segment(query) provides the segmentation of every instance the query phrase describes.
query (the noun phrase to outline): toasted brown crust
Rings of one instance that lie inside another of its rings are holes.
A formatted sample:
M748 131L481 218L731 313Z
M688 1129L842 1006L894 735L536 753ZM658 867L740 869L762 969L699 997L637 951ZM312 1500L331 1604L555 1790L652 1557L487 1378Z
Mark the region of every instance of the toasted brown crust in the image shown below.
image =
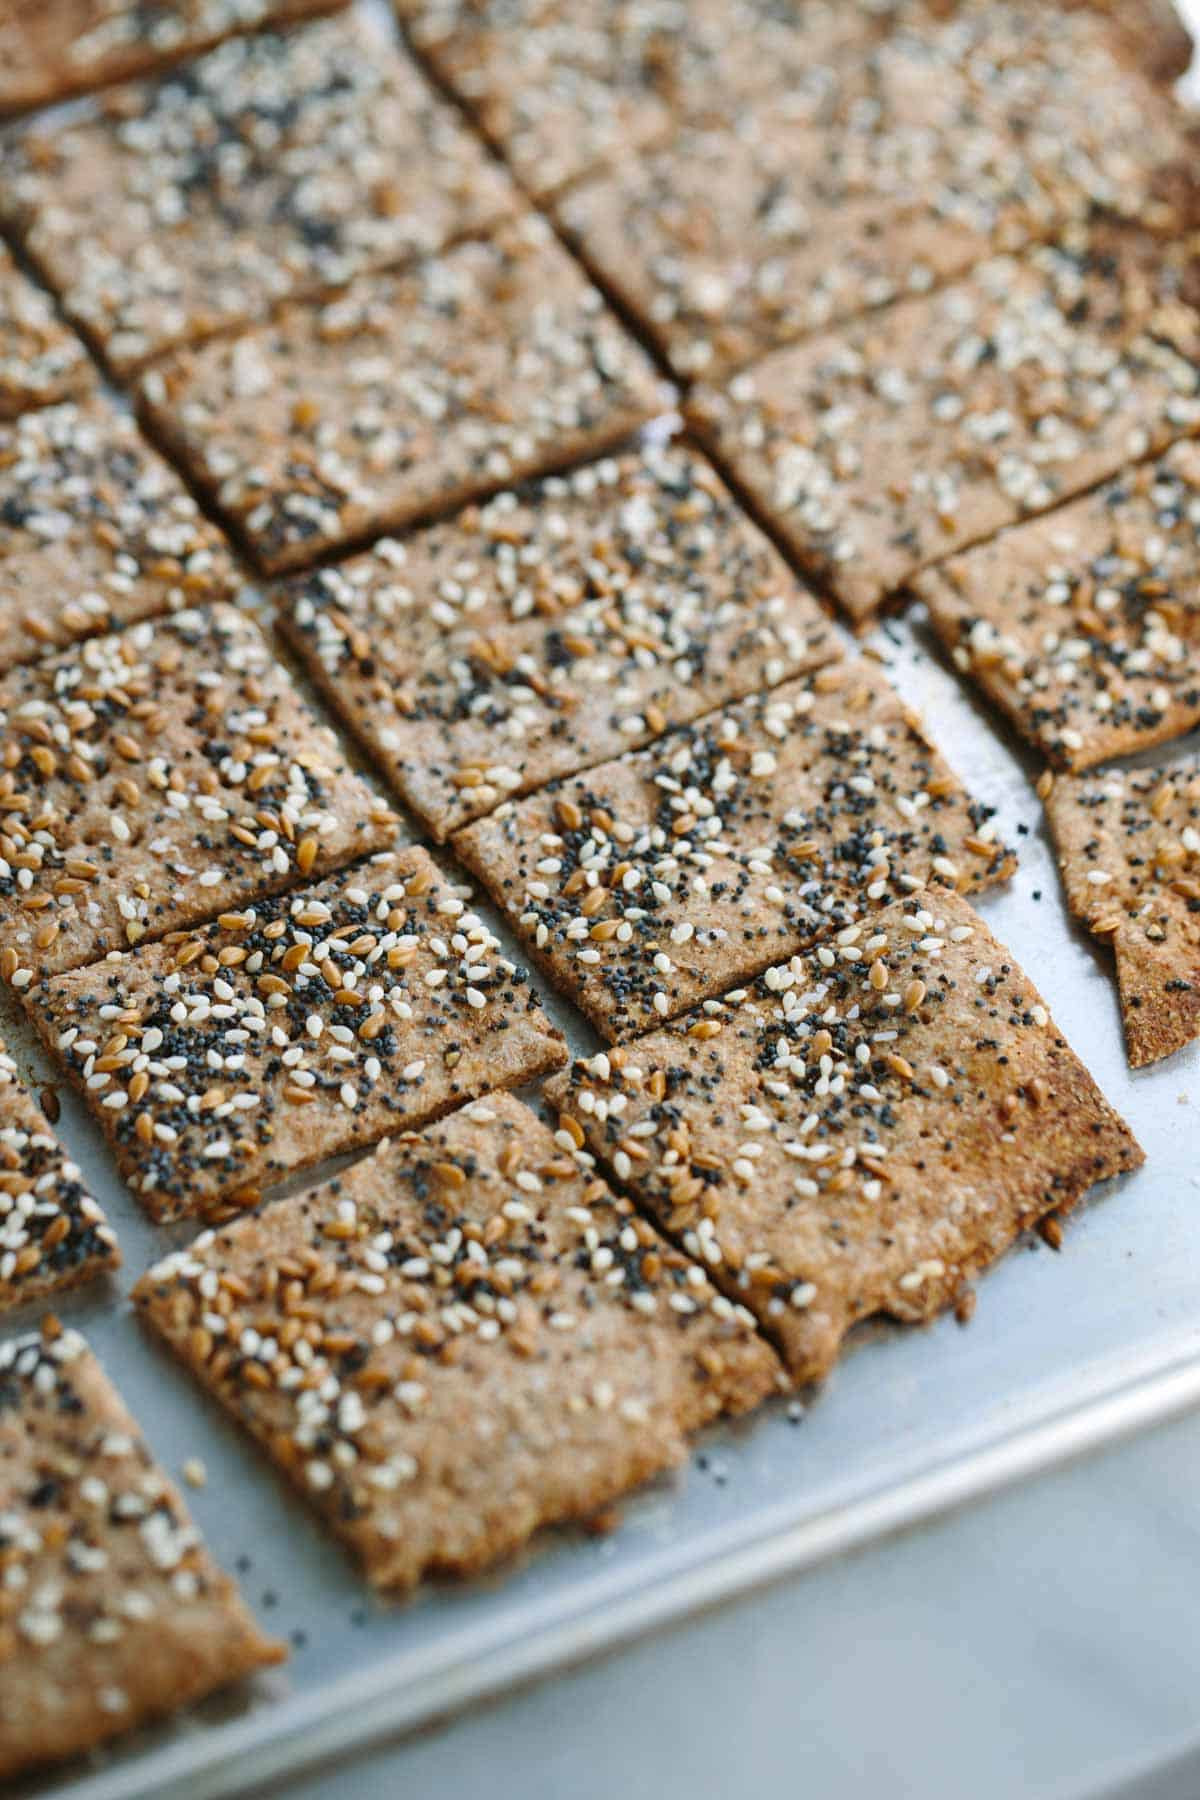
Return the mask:
M472 240L405 273L365 275L328 305L286 307L270 326L169 359L141 379L142 410L214 504L234 521L264 569L293 568L369 532L399 529L614 446L669 403L670 392L539 217L529 214L486 240Z
M7 1578L0 1590L0 1778L80 1753L283 1659L285 1649L261 1636L232 1583L210 1559L179 1494L154 1461L133 1420L77 1332L17 1338L0 1346L0 1543Z
M1173 0L1056 0L1070 9L1085 8L1100 12L1112 27L1116 40L1139 67L1152 79L1163 84L1172 84L1185 74L1190 65L1194 48L1192 37Z
M1195 182L1180 179L1178 195L1163 199L1162 233L1109 219L1072 229L1059 244L984 264L968 278L933 295L896 304L882 322L867 317L842 332L778 351L722 388L697 388L688 405L694 425L788 550L829 586L854 619L862 621L924 568L1028 515L1040 513L1188 433L1200 432L1200 283L1196 271Z
M779 1365L745 1311L719 1296L701 1273L580 1166L570 1139L565 1151L532 1113L507 1095L489 1095L419 1135L403 1137L324 1186L276 1204L167 1258L141 1279L134 1296L143 1316L266 1449L382 1588L412 1587L426 1572L473 1573L518 1549L542 1525L592 1516L652 1474L684 1460L685 1434L719 1415L753 1408L776 1386ZM304 1364L290 1356L301 1305L309 1325ZM204 1294L213 1277L235 1306L219 1302L220 1332ZM320 1376L320 1417L309 1402Z
M11 0L0 26L0 117L67 99L80 93L163 68L229 37L272 23L295 21L344 7L349 0L221 0L158 0L153 9L158 19L148 24L146 5L120 0L101 9L97 0Z
M1200 675L1195 662L1200 638L1200 444L1177 444L1162 461L1135 467L1086 497L1035 521L1027 522L923 574L914 584L958 669L975 679L1028 739L1058 765L1077 770L1173 739L1200 721Z
M801 947L871 914L890 898L941 884L971 891L1009 876L1016 860L991 834L988 809L970 800L890 685L867 662L846 662L745 700L658 740L650 747L510 804L454 835L453 846L494 895L552 981L570 995L607 1037L626 1036L724 991Z
M85 391L94 384L95 374L81 342L59 317L48 297L16 266L7 250L0 244L0 420L10 419L30 408L41 407Z
M163 352L260 319L282 300L335 290L366 269L396 266L493 226L516 209L517 191L445 102L437 98L408 58L352 14L296 33L235 38L159 82L131 85L110 96L103 110L69 123L34 124L0 151L0 214L108 365L123 377Z
M403 798L439 839L506 799L611 757L729 700L837 658L841 649L825 614L740 510L705 459L679 446L645 448L512 493L400 543L381 542L369 556L295 580L281 592L279 622L325 694L388 774Z
M1045 802L1071 912L1114 949L1129 1063L1136 1068L1158 1061L1200 1036L1200 759L1194 756L1163 768L1056 778Z
M923 1321L957 1300L967 1282L1040 1217L1070 1209L1095 1182L1138 1165L1142 1152L1054 1027L1035 989L963 899L926 896L924 913L898 902L863 926L853 944L797 956L750 987L610 1054L578 1062L548 1085L547 1095L658 1223L707 1265L723 1290L751 1308L777 1343L797 1383L823 1378L852 1324L880 1311L905 1321Z
M548 1022L523 972L504 958L494 937L423 849L382 854L314 888L257 902L240 913L45 982L27 995L32 1019L94 1111L132 1188L156 1219L217 1212L254 1201L262 1188L323 1159L428 1120L493 1087L517 1086L564 1064L563 1037Z
M393 841L396 822L386 806L347 765L335 736L307 708L253 620L233 606L188 610L86 643L0 677L0 741L4 756L0 881L0 974L20 990L44 975L71 968L331 869Z

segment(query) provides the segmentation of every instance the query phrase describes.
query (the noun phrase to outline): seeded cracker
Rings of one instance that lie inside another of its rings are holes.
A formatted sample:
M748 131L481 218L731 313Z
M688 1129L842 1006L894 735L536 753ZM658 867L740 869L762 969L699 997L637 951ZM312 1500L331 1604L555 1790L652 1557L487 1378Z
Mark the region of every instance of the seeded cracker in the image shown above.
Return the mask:
M841 336L813 339L781 351L734 378L727 390L699 389L692 402L693 421L801 564L826 580L854 619L863 619L925 566L1030 514L1041 512L1177 439L1200 431L1200 242L1194 228L1157 234L1107 219L1018 259L995 259L958 284L847 327Z
M253 621L230 605L145 622L0 677L0 974L23 990L40 975L63 970L337 866L390 841L396 824L386 807L346 765L334 734L315 721Z
M0 115L56 102L85 90L149 71L204 49L232 34L332 10L346 0L7 0L0 21Z
M1057 764L1078 770L1179 736L1200 721L1200 446L1184 442L1157 463L1137 465L1094 493L1048 516L1013 529L921 576L915 585L957 667L973 677L1031 741Z
M325 1185L267 1208L164 1259L141 1280L134 1296L144 1316L300 1488L381 1588L411 1587L426 1573L472 1574L519 1549L540 1525L592 1517L649 1476L685 1459L685 1434L722 1414L748 1411L776 1386L779 1365L746 1312L716 1293L703 1273L556 1146L550 1131L516 1099L492 1094L418 1136L405 1136Z
M608 1037L625 1036L721 992L793 950L870 915L876 906L934 883L971 891L1009 876L1016 861L995 837L988 810L970 800L888 683L863 662L831 667L746 700L659 740L648 748L505 806L455 835L454 847L491 890L548 974Z
M284 1658L284 1648L261 1636L230 1579L214 1565L175 1488L156 1463L117 1394L79 1333L52 1328L0 1344L0 1556L6 1576L0 1588L0 1778L83 1752Z
M0 427L0 516L5 527L0 542L0 670L81 638L188 604L232 596L237 584L235 569L218 531L205 520L173 470L147 446L131 420L98 397L85 403L55 405Z
M17 267L6 249L0 244L0 420L11 418L27 409L43 406L87 389L94 379L92 367L80 342L57 315L49 298Z
M125 375L162 351L257 318L284 297L336 288L365 269L401 263L496 222L516 206L515 189L403 53L350 15L285 35L235 39L157 82L127 87L108 97L102 110L76 123L32 126L0 154L0 210L73 318L115 370Z
M1043 25L993 7L895 32L872 47L855 43L799 80L769 84L755 108L677 133L652 154L631 150L599 178L570 188L557 203L557 218L591 267L636 315L680 376L712 378L788 342L963 273L995 249L1013 250L1102 204L1136 215L1149 199L1158 170L1187 152L1180 116L1112 51L1109 32L1092 16L1042 8Z
M584 1139L660 1225L708 1267L722 1291L751 1309L777 1343L797 1384L825 1377L851 1325L880 1311L905 1321L925 1320L956 1300L965 1284L1041 1216L1070 1208L1095 1182L1140 1164L1140 1149L1057 1032L1033 986L962 899L937 893L924 908L897 901L854 938L792 958L752 985L620 1050L577 1063L546 1090L569 1136Z
M30 1013L49 1047L60 1057L112 1142L120 1169L151 1215L159 1220L249 1203L284 1176L399 1129L414 1127L493 1087L517 1086L564 1063L564 1041L545 1016L525 973L502 955L498 941L468 905L470 890L444 879L421 848L383 854L306 892L269 899L211 924L41 984L31 996Z
M101 1209L86 1188L79 1168L70 1160L29 1091L23 1085L13 1059L0 1044L0 1308L44 1296L83 1283L121 1263L115 1237Z
M495 500L404 542L381 541L367 557L297 579L281 595L280 622L320 687L438 839L507 798L619 753L723 702L836 658L840 648L826 618L767 541L744 517L707 462L685 449L648 447Z
M143 376L141 393L149 417L217 506L235 521L266 570L295 566L367 532L398 529L530 477L604 451L669 403L670 393L539 218L530 215L485 242L473 241L402 274L365 276L328 306L288 308L267 328L182 355Z
M1200 759L1194 755L1164 768L1057 778L1047 798L1047 810L1071 911L1097 936L1112 942L1129 1060L1137 1068L1168 1056L1200 1035Z

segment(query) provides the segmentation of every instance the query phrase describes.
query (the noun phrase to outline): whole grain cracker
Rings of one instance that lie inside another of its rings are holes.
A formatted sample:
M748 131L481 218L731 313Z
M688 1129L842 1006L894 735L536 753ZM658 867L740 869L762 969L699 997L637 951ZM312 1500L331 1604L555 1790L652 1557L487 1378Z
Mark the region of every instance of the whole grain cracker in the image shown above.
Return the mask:
M11 418L28 409L43 406L87 390L94 382L94 372L81 342L58 316L49 298L17 267L7 249L0 243L0 420Z
M1056 778L1047 790L1046 807L1071 912L1113 948L1129 1062L1137 1068L1164 1058L1200 1036L1200 757L1193 755L1165 767Z
M400 264L491 226L515 209L516 190L402 52L353 14L281 36L236 38L160 81L122 88L88 118L50 128L34 125L0 152L0 211L67 310L113 369L124 376L165 350L259 319L281 299L338 288L366 269Z
M683 447L647 447L511 493L400 543L387 539L362 558L294 580L281 594L279 622L323 692L384 768L406 802L439 839L505 799L612 756L725 701L834 659L840 654L834 631L770 544L745 518L706 461Z
M852 1324L880 1312L910 1322L928 1319L961 1296L966 1283L1044 1215L1068 1210L1098 1181L1138 1165L1142 1152L1057 1031L1035 988L962 898L946 892L884 908L854 943L794 956L754 983L641 1040L577 1063L547 1086L565 1144L583 1142L732 1299L749 1307L776 1343L797 1384L827 1375Z
M1071 228L1059 243L986 263L955 285L770 356L720 388L699 388L689 406L693 422L801 565L825 580L854 619L863 620L922 569L1022 518L1048 509L1124 467L1200 430L1200 245L1193 197L1178 208L1164 203L1161 232L1111 218Z
M417 1136L404 1136L319 1188L277 1203L164 1259L143 1277L133 1296L143 1316L295 1483L380 1588L412 1587L426 1573L475 1573L520 1549L539 1526L593 1517L649 1476L684 1461L687 1433L719 1416L752 1408L776 1386L779 1366L745 1310L719 1295L702 1272L556 1146L550 1130L514 1098L492 1094Z
M227 37L268 24L301 19L345 5L347 0L8 0L0 25L0 115L52 104L82 92L159 68L201 51Z
M100 1207L20 1077L15 1060L0 1043L0 1308L19 1304L73 1287L119 1266L121 1260L115 1236Z
M833 665L677 730L646 748L501 808L454 835L454 847L496 898L553 982L567 992L608 1038L630 1034L716 995L805 944L836 935L857 942L880 904L931 886L973 890L1007 877L1016 861L995 836L989 810L968 797L889 683L864 662Z
M80 1335L49 1324L37 1333L0 1343L0 1552L6 1577L0 1587L0 1778L77 1755L283 1659L286 1651L260 1634L229 1578L214 1564L178 1492L155 1461L126 1409Z
M541 220L530 214L486 241L471 241L406 273L364 276L326 306L287 307L269 327L171 359L143 376L140 395L150 419L216 506L235 521L261 565L272 571L297 565L366 533L399 528L612 447L669 402L670 393Z
M237 586L236 570L220 533L205 519L171 467L145 444L132 420L99 395L84 402L53 405L0 428L0 670L76 640L188 604L231 597Z
M564 1040L544 1015L532 986L470 906L470 891L442 877L422 848L384 853L307 891L264 900L216 922L46 981L29 995L31 1016L51 1051L62 1060L112 1144L122 1173L152 1217L164 1219L252 1204L263 1188L331 1156L428 1120L493 1087L517 1086L564 1063Z
M1183 442L1159 462L1134 467L1093 493L1051 514L1014 528L922 575L914 584L957 668L975 679L1028 739L1059 765L1078 770L1177 737L1200 721L1200 672L1195 665L1200 634L1200 445Z
M252 618L223 604L148 621L9 672L0 683L0 976L24 990L41 975L66 969L327 871L392 840L396 820L346 763L334 734L313 717Z

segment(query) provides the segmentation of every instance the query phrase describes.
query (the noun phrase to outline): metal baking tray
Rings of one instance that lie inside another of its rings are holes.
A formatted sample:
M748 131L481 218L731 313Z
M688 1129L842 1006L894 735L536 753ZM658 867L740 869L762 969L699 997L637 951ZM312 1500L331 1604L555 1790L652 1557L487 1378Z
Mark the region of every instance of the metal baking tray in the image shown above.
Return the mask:
M1107 954L1068 921L1030 778L1037 764L948 671L919 613L880 628L870 640L974 794L996 806L1004 837L1020 849L1021 867L1009 890L984 896L980 909L1037 982L1062 1028L1147 1150L1144 1169L1096 1195L1070 1222L1061 1254L1034 1239L1019 1246L980 1283L977 1313L966 1329L947 1317L925 1330L872 1325L859 1330L825 1389L800 1401L775 1401L748 1420L703 1435L687 1468L630 1499L614 1536L546 1532L520 1561L470 1585L430 1584L404 1604L381 1601L258 1452L137 1325L123 1296L142 1269L195 1227L155 1228L140 1213L78 1101L63 1085L60 1129L118 1231L126 1262L119 1280L61 1298L59 1315L86 1333L169 1471L199 1456L209 1479L187 1498L216 1556L235 1574L265 1627L292 1642L291 1662L241 1690L13 1792L85 1800L206 1800L251 1792L317 1762L436 1720L484 1696L590 1655L710 1603L880 1537L1200 1403L1200 1045L1137 1074L1127 1068ZM1 1024L26 1072L40 1084L56 1073L8 1004ZM579 1047L593 1042L553 1000L550 1009ZM27 1328L44 1308L6 1315L0 1335ZM1200 0L1180 5L1200 32ZM357 1L382 26L379 0Z

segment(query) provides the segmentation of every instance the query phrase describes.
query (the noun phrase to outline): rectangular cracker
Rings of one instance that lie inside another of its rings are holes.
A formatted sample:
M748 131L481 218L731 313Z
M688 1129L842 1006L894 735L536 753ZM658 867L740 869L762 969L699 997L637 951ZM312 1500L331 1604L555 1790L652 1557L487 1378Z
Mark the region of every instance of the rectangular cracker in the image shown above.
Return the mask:
M833 660L841 651L829 621L765 537L746 519L707 461L682 446L649 446L496 499L401 543L385 539L366 557L293 580L280 596L279 623L322 690L438 840L506 799L629 749L732 698Z
M27 410L47 405L85 391L94 383L94 371L81 342L58 316L50 299L16 265L7 249L0 243L0 420L10 419Z
M1183 442L1159 462L1135 466L1095 492L1045 517L1014 528L920 576L914 584L957 668L977 681L1025 737L1057 765L1077 770L1181 736L1200 720L1200 445Z
M1093 17L1043 8L1036 25L1025 10L989 7L894 33L871 47L852 42L801 81L784 79L789 60L761 59L766 89L752 110L683 132L650 154L631 150L598 178L570 188L555 204L558 222L603 285L635 316L680 377L712 380L786 343L958 276L996 249L1012 251L1105 203L1135 215L1146 202L1161 166L1187 153L1178 113L1114 53L1107 28Z
M114 1232L29 1090L23 1085L15 1061L0 1042L0 1308L40 1298L83 1283L119 1266L121 1260Z
M182 612L94 640L0 676L0 975L21 990L39 978L186 925L338 866L391 841L397 823L384 802L348 767L334 733L315 719L253 620L231 605Z
M281 300L338 288L364 270L400 264L493 225L517 207L516 190L445 103L436 97L408 57L353 14L289 34L236 38L159 82L124 87L88 118L64 124L32 126L0 152L0 214L108 365L123 377L168 350L258 319Z
M271 325L230 342L216 342L168 361L142 377L141 398L148 417L214 504L234 521L261 565L272 572L301 564L365 534L403 527L612 447L669 402L670 393L540 218L529 214L486 241L471 241L406 273L365 276L327 305L286 308Z
M274 23L301 19L345 5L347 0L7 0L0 24L0 116L58 102L77 94L162 67L206 49L229 36Z
M0 670L88 636L189 604L231 598L239 584L236 569L221 534L205 519L173 469L144 442L132 420L100 397L49 407L0 428Z
M719 1295L702 1272L556 1145L550 1130L514 1098L493 1094L418 1135L403 1136L326 1185L275 1204L162 1260L134 1290L140 1313L268 1453L382 1589L411 1588L427 1573L472 1574L519 1550L540 1526L593 1517L651 1475L684 1461L687 1433L719 1416L750 1410L777 1385L779 1366L745 1310Z
M804 945L846 929L856 939L879 904L937 883L972 891L1009 876L1016 859L993 837L989 810L970 799L893 689L867 662L837 664L743 701L662 738L649 747L509 804L454 835L453 846L489 889L549 976L610 1039L642 1030L728 988Z
M1142 1152L1057 1031L1032 984L969 906L955 894L937 893L922 910L900 901L876 914L852 961L811 950L767 972L760 980L641 1040L574 1065L546 1089L564 1131L612 1170L654 1220L708 1267L716 1284L759 1318L798 1384L826 1377L852 1324L880 1312L905 1321L925 1320L962 1297L966 1283L1039 1219L1071 1208L1094 1183L1138 1165Z
M0 1344L0 1555L6 1578L0 1589L0 1779L84 1752L153 1719L169 1714L286 1657L285 1649L261 1635L232 1582L213 1562L179 1494L153 1456L124 1405L79 1333L51 1328Z
M701 388L692 397L689 415L788 551L829 586L854 619L863 620L922 569L1030 514L1039 513L1200 428L1200 302L1194 201L1187 202L1194 224L1158 233L1109 219L1018 258L996 258L949 288L775 353L724 388ZM1165 202L1162 219L1179 217Z
M448 882L419 847L384 854L301 893L267 899L213 923L44 982L28 995L32 1019L97 1116L126 1179L152 1217L164 1219L253 1203L260 1189L330 1156L371 1143L391 1130L414 1127L495 1086L517 1086L564 1063L563 1039L544 1014L525 972L504 957L497 939L469 907L470 889Z
M1164 767L1057 777L1043 784L1048 815L1070 910L1098 937L1112 944L1129 1062L1135 1068L1161 1060L1200 1036L1200 757L1192 755Z

